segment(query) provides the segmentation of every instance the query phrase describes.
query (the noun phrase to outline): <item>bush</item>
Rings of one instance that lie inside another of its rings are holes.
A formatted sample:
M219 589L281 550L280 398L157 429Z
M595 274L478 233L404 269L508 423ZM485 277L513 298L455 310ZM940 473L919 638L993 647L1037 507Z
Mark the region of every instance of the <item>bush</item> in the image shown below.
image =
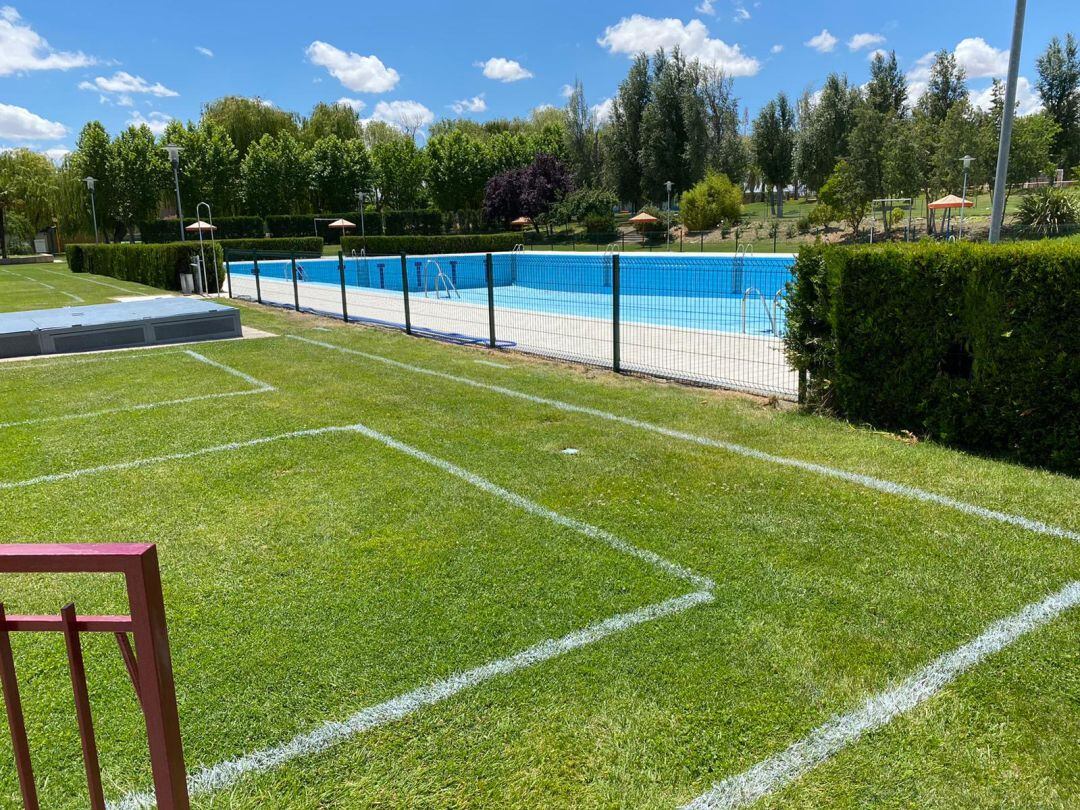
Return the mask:
M806 235L810 233L812 229L812 223L809 215L803 215L796 221L796 230L799 235Z
M162 244L68 244L65 251L69 267L73 272L88 272L169 290L180 290L179 274L190 270L193 258L201 253L197 242L188 241ZM223 267L221 247L219 242L216 246L219 267ZM212 267L211 246L206 243L207 262ZM208 282L213 285L212 273L208 271Z
M610 212L606 214L591 214L585 217L583 221L586 231L589 235L604 236L614 236L616 233L615 221L613 216Z
M217 243L227 250L234 251L254 250L283 253L323 253L324 241L321 237L308 237L253 239L241 239L221 240Z
M1076 193L1055 187L1047 187L1022 197L1016 216L1019 225L1039 236L1047 236L1059 233L1063 226L1076 225L1080 220L1080 198Z
M707 177L682 195L680 205L680 213L683 224L692 231L711 230L724 224L740 220L742 213L742 192L724 174L710 173Z
M261 218L256 216L217 217L213 224L218 229L215 233L215 238L221 240L239 238L261 238L264 234L264 224ZM156 244L176 241L179 235L179 227L176 219L138 223L138 229L143 243ZM184 218L185 226L192 224L197 220L193 218Z
M390 236L344 237L342 248L346 254L356 251L366 250L367 255L395 255L404 252L411 255L421 255L496 252L504 252L512 250L515 245L522 242L522 235L515 233L500 233L498 234L482 234L435 236Z
M1080 242L1048 242L1005 245L935 244L875 248L806 247L795 264L788 318L787 353L795 367L809 374L807 393L811 401L852 420L895 430L904 429L962 447L989 452L1075 474L1080 473Z

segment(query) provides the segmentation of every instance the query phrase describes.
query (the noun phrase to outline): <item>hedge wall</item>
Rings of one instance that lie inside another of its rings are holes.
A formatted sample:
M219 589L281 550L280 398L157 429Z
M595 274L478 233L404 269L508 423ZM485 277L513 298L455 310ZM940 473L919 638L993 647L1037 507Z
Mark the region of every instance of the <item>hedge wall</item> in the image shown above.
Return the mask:
M69 267L73 272L89 272L169 290L180 290L179 273L190 268L193 257L199 254L199 243L187 241L182 243L156 244L69 244L66 248L66 255ZM220 243L217 247L219 268L223 267ZM211 246L206 244L207 262L212 266L212 260L209 253ZM213 285L212 273L208 267L208 284Z
M1080 473L1080 243L1051 241L1000 246L922 244L905 247L847 248L803 248L795 265L786 346L793 364L809 374L809 399L847 418L891 429L905 429L947 443L1071 473Z
M432 235L442 233L444 226L443 216L437 209L422 209L418 210L388 211L381 214L375 211L364 211L364 233L382 236L385 224L385 235L398 235L419 234ZM349 232L357 236L360 231L360 217L358 211L339 213L291 215L271 215L266 218L266 230L274 237L289 237L310 236L314 231L329 244L337 244L341 232L327 228L332 220L343 218L356 224L358 228Z
M239 239L219 240L218 243L222 248L230 250L250 250L269 251L285 253L293 252L300 253L314 253L323 254L324 240L320 237L306 237L257 239Z
M342 248L346 253L365 249L368 255L393 255L403 252L413 255L495 252L504 252L512 250L514 246L522 241L521 234L512 233L502 234L482 234L435 236L387 236L345 237L342 241Z
M218 230L214 233L217 240L260 238L264 236L264 224L261 218L256 216L218 217L213 223ZM166 243L176 241L179 235L179 227L175 219L138 223L142 243ZM185 218L184 222L185 226L192 224L197 220L191 218Z

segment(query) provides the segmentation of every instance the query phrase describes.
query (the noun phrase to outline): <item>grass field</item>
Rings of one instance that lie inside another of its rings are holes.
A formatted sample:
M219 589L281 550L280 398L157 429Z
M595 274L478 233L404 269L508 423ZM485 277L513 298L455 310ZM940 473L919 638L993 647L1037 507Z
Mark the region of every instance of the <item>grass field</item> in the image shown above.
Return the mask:
M275 337L130 352L0 363L0 542L157 542L159 546L185 747L197 808L574 807L784 807L1076 807L1080 785L1080 482L767 406L751 398L624 377L243 305L243 322ZM16 656L44 808L86 806L71 692L60 636L15 634ZM145 807L150 780L140 714L115 643L91 636L84 643L107 793L117 808ZM8 612L54 612L71 599L84 614L127 610L118 579L8 576L0 592ZM55 266L0 279L6 309L102 300L115 293L89 277L63 277ZM9 744L0 734L0 807L19 806Z

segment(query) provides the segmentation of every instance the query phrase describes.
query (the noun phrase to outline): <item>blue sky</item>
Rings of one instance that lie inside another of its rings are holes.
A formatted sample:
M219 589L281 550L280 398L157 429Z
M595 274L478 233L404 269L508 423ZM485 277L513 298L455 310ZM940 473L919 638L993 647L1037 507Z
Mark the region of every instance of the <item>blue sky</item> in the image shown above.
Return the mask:
M689 54L718 63L736 76L736 91L751 113L781 89L795 96L819 85L830 70L845 72L860 84L866 79L869 56L875 48L894 49L916 87L925 75L926 55L940 48L954 49L969 74L977 103L995 75L1004 74L1013 15L1013 0L885 3L772 0L552 1L541 3L356 0L321 4L257 0L187 0L183 3L64 0L0 0L0 147L27 146L58 156L73 146L81 124L97 117L114 133L131 122L146 122L159 131L170 118L197 118L201 103L225 94L258 96L286 109L306 113L315 102L350 99L364 118L427 120L460 113L479 120L525 114L541 104L562 105L565 86L579 77L599 116L624 75L632 52L680 43ZM1052 35L1063 35L1077 20L1075 0L1047 0L1029 5L1021 72L1021 108L1034 110L1034 60Z

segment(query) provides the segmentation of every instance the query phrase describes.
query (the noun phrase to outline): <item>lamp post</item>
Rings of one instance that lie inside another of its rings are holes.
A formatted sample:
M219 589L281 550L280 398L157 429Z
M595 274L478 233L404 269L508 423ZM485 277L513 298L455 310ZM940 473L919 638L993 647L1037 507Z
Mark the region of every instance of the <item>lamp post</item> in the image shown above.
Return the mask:
M96 208L95 191L96 179L90 176L83 178L91 197L92 209L92 215L95 238L95 244L99 243L98 227L96 217Z
M965 210L967 201L966 196L967 192L969 171L974 158L970 155L966 155L961 159L964 169L964 173L963 188L961 210L961 218L959 232L959 237L962 241L964 228L965 214Z
M362 238L366 236L364 217L364 212L365 192L362 190L357 190L356 194L358 201L358 205L361 222L361 232Z
M1026 10L1026 0L1016 0L1011 48L1009 52L1009 61L995 177L989 238L991 244L998 244L1004 214L1007 177L1014 116L1020 59Z
M182 208L178 174L179 155L181 148L173 144L169 144L164 147L172 164L176 197L179 226L181 241L186 241L186 234L184 229Z
M670 233L671 213L672 207L671 196L674 183L670 180L665 182L665 186L667 191L667 244L670 244Z

